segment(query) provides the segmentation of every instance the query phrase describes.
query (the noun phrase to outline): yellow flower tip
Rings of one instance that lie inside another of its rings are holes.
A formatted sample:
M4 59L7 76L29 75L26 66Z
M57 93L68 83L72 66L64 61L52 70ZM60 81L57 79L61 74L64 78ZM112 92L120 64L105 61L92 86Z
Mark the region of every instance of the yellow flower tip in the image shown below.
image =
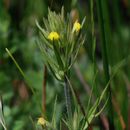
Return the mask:
M41 118L38 118L37 124L44 126L46 125L46 121L43 117L39 117Z
M78 32L81 28L81 24L80 23L76 21L74 24L73 29L74 31Z
M52 41L54 40L58 40L60 37L58 33L56 32L52 32L48 35L48 39Z

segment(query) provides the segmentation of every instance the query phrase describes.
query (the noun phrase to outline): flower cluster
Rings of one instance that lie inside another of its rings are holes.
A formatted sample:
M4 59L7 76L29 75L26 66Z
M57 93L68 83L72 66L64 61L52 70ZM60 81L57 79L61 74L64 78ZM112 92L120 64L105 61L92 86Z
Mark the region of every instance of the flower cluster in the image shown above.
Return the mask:
M59 40L60 36L57 32L53 32L53 31L49 33L48 38L48 39L52 41L55 40ZM81 24L80 23L76 21L73 26L73 31L79 32L81 28Z
M40 37L38 41L38 44L43 55L43 59L44 61L57 79L59 80L63 80L65 73L67 73L75 61L80 48L84 42L85 41L85 37L82 33L82 28L85 21L85 18L81 24L78 21L78 20L73 23L72 22L71 17L68 17L67 20L65 19L64 14L64 10L63 7L60 14L56 14L56 13L49 10L48 12L48 19L43 18L45 28L43 28L36 22L38 29L39 27L40 33Z
M46 121L43 117L39 117L37 123L38 124L44 127L46 125Z

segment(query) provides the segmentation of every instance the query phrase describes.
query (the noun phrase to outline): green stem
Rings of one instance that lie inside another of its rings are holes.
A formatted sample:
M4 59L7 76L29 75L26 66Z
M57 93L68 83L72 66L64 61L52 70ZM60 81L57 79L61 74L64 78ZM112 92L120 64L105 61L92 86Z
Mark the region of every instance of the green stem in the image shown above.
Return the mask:
M42 103L43 113L45 116L46 112L46 91L47 77L47 66L45 64L44 68L44 72L42 73L44 73L43 78L43 90L42 95L43 93L42 98Z
M94 15L94 0L90 0L91 14L91 27L92 31L91 29L92 35L92 53L93 67L93 84L92 82L93 85L92 86L91 95L88 102L88 107L87 107L89 111L89 106L92 98L92 94L94 91L95 88L96 94L97 97L99 95L97 85L96 79L97 77L97 73L98 69L97 71L96 58L95 53L96 45L96 41L95 30ZM104 125L104 124L101 119L102 118L98 117L99 119L100 126L100 130L102 130ZM97 108L99 112L99 107L97 107Z
M102 12L104 11L103 8L103 2L106 2L102 0L97 0L97 5L98 11L99 21L101 34L102 42L101 41L102 45L102 51L103 65L105 76L106 84L110 79L108 61L107 51L106 44L109 44L108 41L106 34L107 33L109 32L106 32L107 30L105 26L105 20L106 16L103 15L106 15ZM110 97L108 103L108 117L110 125L110 130L114 130L113 112L112 99L112 94L110 85L109 85L107 93L107 97L108 96Z
M65 75L64 81L65 85L64 86L64 90L66 103L66 107L68 116L68 119L71 120L72 118L72 114L71 105L71 101L70 88L68 81Z

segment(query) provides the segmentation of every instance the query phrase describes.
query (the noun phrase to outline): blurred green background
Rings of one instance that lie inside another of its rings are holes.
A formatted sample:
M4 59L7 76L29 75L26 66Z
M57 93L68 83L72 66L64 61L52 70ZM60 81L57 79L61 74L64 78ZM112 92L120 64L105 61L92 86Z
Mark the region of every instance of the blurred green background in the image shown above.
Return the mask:
M90 92L93 81L94 74L93 65L93 58L92 54L93 46L93 38L91 30L92 24L90 10L90 0L0 0L0 94L3 100L4 113L6 122L9 130L29 130L33 129L32 118L35 122L41 114L42 109L41 108L42 101L43 77L44 65L41 54L36 44L36 39L38 36L38 30L34 21L37 20L42 24L43 17L47 17L48 9L49 8L54 11L59 12L64 5L65 12L71 12L72 17L81 19L86 15L86 21L85 25L83 29L86 34L87 38L83 48L80 51L76 65L73 68L71 72L71 81L79 96L84 106L86 106ZM105 26L108 33L108 37L107 51L110 70L112 72L122 60L125 60L125 65L120 69L118 71L112 82L112 90L114 99L113 103L114 109L114 119L115 125L117 130L126 129L130 129L130 106L129 102L130 94L130 62L129 58L130 52L130 0L104 0L103 11L106 17L104 17L105 21ZM52 75L48 73L47 80L47 90L46 105L47 103L46 111L48 119L52 119L51 118L54 102L56 95L58 96L57 113L57 122L60 120L65 109L64 99L63 92L63 87ZM96 51L95 55L97 67L99 72L96 79L96 84L97 88L93 93L95 97L100 95L105 83L102 61L100 29L98 18L97 7L96 0L94 2L94 20L95 28L94 35L96 39ZM25 73L31 81L31 86L35 89L37 94L34 96L31 92L28 86L13 62L6 52L5 48L9 49ZM127 126L124 129L123 126ZM96 126L95 129L99 129ZM1 126L0 130L2 130Z

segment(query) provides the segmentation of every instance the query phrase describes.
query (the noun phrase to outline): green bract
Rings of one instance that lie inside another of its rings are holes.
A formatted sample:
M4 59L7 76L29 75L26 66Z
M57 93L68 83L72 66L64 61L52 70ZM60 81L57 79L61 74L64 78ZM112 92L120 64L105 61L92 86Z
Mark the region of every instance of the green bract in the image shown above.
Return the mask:
M72 23L72 20L69 14L67 17L67 19L66 20L64 14L64 10L63 7L60 14L56 14L55 12L50 11L50 8L48 11L48 17L47 19L43 18L43 23L45 28L43 28L38 24L40 23L36 22L38 28L40 32L40 35L38 40L38 44L43 55L43 58L45 63L50 69L54 75L57 79L62 81L64 77L65 73L67 73L75 61L80 48L83 44L85 40L85 35L82 34L82 28L85 21L85 17L81 25L81 29L77 32L78 31L73 31L73 27L74 23ZM51 41L49 38L48 40L48 36L52 33L58 35L57 41L56 39L52 40L53 36L51 36Z

